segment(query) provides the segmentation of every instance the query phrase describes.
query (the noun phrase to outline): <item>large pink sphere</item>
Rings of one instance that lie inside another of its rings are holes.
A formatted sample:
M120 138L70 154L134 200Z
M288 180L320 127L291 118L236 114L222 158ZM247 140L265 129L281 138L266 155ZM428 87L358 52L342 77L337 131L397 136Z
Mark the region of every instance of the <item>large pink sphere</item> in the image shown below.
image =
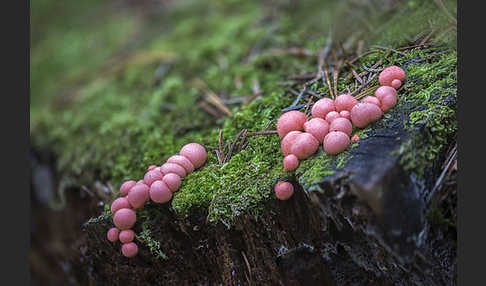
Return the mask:
M405 79L406 75L404 71L404 70L397 66L390 66L381 71L381 72L378 79L381 85L384 86L391 86L393 80L397 79L401 81Z
M296 111L288 111L290 112L286 112L281 115L277 122L277 130L278 134L281 138L285 137L286 134L292 131L304 130L303 129L304 123L306 122L308 118L306 114L302 112Z
M128 243L132 241L133 241L135 234L132 229L127 229L129 230L122 230L119 234L119 239L121 243Z
M112 242L114 242L118 240L119 238L119 230L115 227L110 229L109 229L107 233L107 239Z
M122 245L122 254L126 257L130 258L136 256L138 252L138 247L134 242L130 242Z
M136 221L136 214L132 209L124 208L119 210L118 210L114 216L113 217L113 221L116 227L122 230L131 229L135 223Z
M169 188L165 182L161 181L155 181L150 188L150 199L155 202L158 203L165 203L171 200L172 196L172 192Z
M379 99L377 97L373 96L365 96L367 97L363 98L361 102L364 103L369 103L374 104L380 107L381 107L381 103Z
M300 131L292 131L286 134L281 142L281 147L282 153L286 156L290 154L290 149L298 135L304 133Z
M381 108L383 112L386 112L395 106L397 102L397 97L395 94L389 93L391 94L385 95L381 100L381 104L382 102Z
M154 170L150 170L152 171L148 171L144 176L144 183L148 186L150 186L154 181L162 179L163 175L164 174L160 171Z
M358 102L354 97L347 93L345 93L336 97L335 101L336 111L341 112L339 111L346 110L350 111L354 105L356 105Z
M172 163L177 164L181 166L185 169L187 174L188 174L194 171L194 165L186 157L179 155L172 155L167 161L167 163Z
M379 119L383 114L382 110L378 106L374 104L368 103L358 103L351 111L351 119L354 125L360 128L364 128L369 124Z
M133 180L130 180L123 183L120 188L120 193L122 196L126 196L131 188L137 183Z
M143 207L144 204L148 201L149 197L149 188L147 185L143 184L137 184L132 188L127 196L127 198L131 206L136 209Z
M280 181L275 185L275 187L274 188L276 196L279 200L287 200L293 195L294 191L293 185L288 182Z
M180 176L174 173L169 173L164 176L162 180L168 187L172 192L176 192L179 188L181 184L181 180Z
M392 94L398 97L397 91L392 87L390 86L380 86L375 92L375 96L380 102L381 104L383 97L384 97L389 94Z
M120 197L113 201L113 202L111 205L111 210L112 214L115 214L119 209L126 208L132 208L127 198L125 197Z
M311 114L313 118L318 118L325 119L326 115L330 112L332 111L336 111L335 105L333 100L329 98L322 98L315 102L311 110Z
M174 173L182 177L186 176L187 172L186 171L181 165L173 163L165 163L160 167L161 172L164 174Z
M285 156L283 160L284 171L292 171L296 169L298 167L299 163L299 159L294 154L290 154L290 155Z
M333 120L337 118L340 118L340 114L339 113L335 111L333 111L329 112L326 116L325 119L329 124L332 123Z
M207 153L205 149L201 144L195 143L191 143L184 145L181 149L179 153L180 155L185 157L193 164L194 168L198 168L202 166L205 162L207 158Z
M305 132L312 134L319 142L321 144L324 137L328 132L329 130L329 123L325 120L321 118L314 118L304 123L304 128Z
M329 132L336 131L340 131L345 133L349 136L351 135L352 131L352 124L350 120L345 118L337 118L331 122L329 129Z
M305 159L309 157L314 154L317 150L319 146L319 142L312 134L304 132L304 133L298 135L293 144L291 147L291 154L294 154L299 159Z
M350 139L348 135L346 133L339 131L333 131L328 133L325 138L323 144L324 151L329 154L334 155L338 154L342 152L348 147L350 143Z

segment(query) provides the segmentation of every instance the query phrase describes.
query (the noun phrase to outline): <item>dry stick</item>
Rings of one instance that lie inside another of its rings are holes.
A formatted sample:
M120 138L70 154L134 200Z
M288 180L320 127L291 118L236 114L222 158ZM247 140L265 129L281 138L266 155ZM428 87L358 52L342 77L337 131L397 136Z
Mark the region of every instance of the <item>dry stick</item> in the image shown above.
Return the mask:
M426 199L426 203L428 204L435 193L440 187L446 173L449 170L451 163L455 161L454 158L455 158L457 154L457 149L456 151L457 146L454 146L453 153L452 151L447 160L448 162L446 166L441 173L441 174L436 182L436 183L433 188L429 194Z
M339 71L341 64L341 60L337 62L337 65L335 71L333 71L334 89L334 94L337 95L338 93L337 87L338 83L338 79Z
M307 113L307 112L310 106L311 101L312 103L313 98L312 94L311 97L308 99L305 111L304 112L306 115Z
M406 56L406 54L395 49L382 46L376 45L371 46L373 47L384 50L389 51L391 51L397 53L401 55Z
M354 97L358 100L362 98L369 93L372 92L378 88L379 88L378 84L377 86L374 86L364 91L356 96Z
M200 102L198 105L199 107L203 109L217 119L221 117L221 115L214 109L210 106L204 102Z
M225 157L225 158L224 162L228 162L231 157L233 151L235 147L237 142L240 137L245 131L247 129L244 129L238 133L235 138L231 145L231 146L228 153Z
M217 150L215 150L215 151L218 161L219 164L222 164L222 159L220 155L220 152Z
M224 152L222 144L222 134L223 130L221 129L219 133L218 140L219 151L221 158L222 158L226 157L224 156ZM222 161L222 159L220 162L221 165ZM219 157L218 158L219 160Z
M261 90L257 92L252 95L245 100L244 103L247 104L254 100L255 99L259 96L263 94L263 92L265 91Z
M278 134L277 130L267 130L265 131L249 132L246 134L246 137L251 136L263 135L267 135Z
M452 16L452 15L447 9L442 1L443 0L435 0L436 4L438 4L443 10L448 17L456 24L457 24L457 19Z
M329 93L332 99L336 98L335 97L333 94L332 89L330 82L329 77L327 66L324 61L324 72L325 76L329 91Z
M353 75L357 81L361 84L363 84L363 82L362 78L358 75L354 69L351 69Z
M244 129L244 130L240 144L239 144L237 152L239 152L245 148L246 147L245 142L247 134L247 129Z
M264 131L266 131L269 127L273 121L273 119L268 122L263 130Z
M194 79L193 84L200 89L203 90L206 96L206 100L214 105L219 109L230 117L233 117L233 115L229 109L215 93L207 87L207 86L201 79L198 78Z

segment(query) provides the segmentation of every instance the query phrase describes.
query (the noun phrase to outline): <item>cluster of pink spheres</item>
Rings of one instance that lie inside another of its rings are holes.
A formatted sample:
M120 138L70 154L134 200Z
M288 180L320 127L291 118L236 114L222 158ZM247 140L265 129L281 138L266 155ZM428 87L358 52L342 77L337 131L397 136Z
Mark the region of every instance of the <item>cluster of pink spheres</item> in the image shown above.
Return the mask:
M312 119L308 120L307 114L299 111L290 111L281 115L277 122L277 132L282 139L281 144L281 149L284 155L283 164L285 171L294 171L298 166L300 160L310 157L318 150L320 144L323 144L323 148L326 153L333 155L343 152L349 145L351 140L356 141L360 139L356 134L350 139L353 129L353 124L360 129L381 118L383 114L396 105L398 97L397 90L406 76L405 72L399 66L389 66L382 71L379 76L380 87L375 92L375 96L367 96L360 102L348 93L339 95L333 100L329 98L322 98L315 103L311 110ZM275 187L276 197L281 200L288 200L293 195L293 185L287 182L279 181Z
M156 203L166 203L171 200L173 193L177 191L181 184L181 178L185 176L201 166L205 163L207 156L205 148L201 145L197 143L190 143L183 146L178 155L171 156L162 166L158 167L154 165L149 166L148 170L143 179L136 182L132 180L124 182L120 188L120 193L122 197L116 199L111 206L111 210L115 227L111 228L107 233L108 241L115 242L119 239L122 244L122 254L127 257L134 257L138 252L138 247L133 241L135 234L131 229L134 225L136 221L136 214L134 210L142 208L147 201L151 200Z

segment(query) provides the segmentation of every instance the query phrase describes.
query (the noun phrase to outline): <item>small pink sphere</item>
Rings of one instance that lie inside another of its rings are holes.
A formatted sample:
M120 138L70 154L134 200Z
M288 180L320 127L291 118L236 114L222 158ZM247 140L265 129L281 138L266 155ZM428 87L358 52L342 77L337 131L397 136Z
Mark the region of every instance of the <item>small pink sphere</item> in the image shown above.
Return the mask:
M304 128L305 132L312 134L319 142L320 143L322 143L324 136L328 133L329 129L329 123L325 120L321 118L312 118L312 119L308 121L304 124Z
M297 137L297 135L304 133L300 131L292 131L286 134L281 142L281 147L282 153L286 156L290 154L290 151L291 147L295 141L295 140Z
M186 173L188 174L194 171L194 165L186 157L179 155L172 155L167 161L167 163L172 163L177 164L181 166L185 169Z
M155 170L151 170L146 173L143 180L144 180L144 183L148 186L150 186L154 181L162 179L163 175L163 173L159 171Z
M122 245L122 254L126 257L130 258L136 256L138 252L138 247L134 242L130 242Z
M374 104L368 103L358 103L351 111L351 115L352 123L359 128L364 128L369 124L379 119L383 114L382 110L378 106Z
M359 140L360 139L358 135L357 134L353 135L354 136L350 139L354 142L355 142Z
M181 184L181 180L180 176L174 173L168 173L170 174L166 174L162 179L162 180L168 187L172 192L176 192L179 188Z
M397 66L390 66L381 71L381 72L378 79L379 81L382 86L391 86L393 80L397 79L401 81L405 79L406 75L404 71L404 70Z
M123 183L120 188L120 193L122 196L126 196L131 188L136 184L136 182L132 180L130 180Z
M110 229L109 229L107 233L107 239L112 242L114 242L118 240L119 238L119 230L115 227Z
M205 149L201 144L195 143L191 143L184 145L181 149L179 153L180 155L185 157L193 164L194 168L198 168L202 166L205 162L207 158L207 153Z
M279 181L275 186L274 188L276 196L279 200L287 200L293 195L294 191L292 184L283 181Z
M159 168L161 168L161 172L164 174L174 173L182 177L186 176L187 172L186 171L183 167L178 164L172 163L165 163Z
M158 166L154 165L150 165L147 169L147 171L150 171L156 168Z
M325 138L323 144L324 151L329 154L334 155L338 154L342 152L349 146L350 142L349 135L343 132L339 131L333 131L328 133Z
M329 132L336 131L340 131L345 133L349 136L351 135L352 131L352 124L350 120L345 118L338 118L334 120L333 120L329 128Z
M299 159L293 154L291 154L284 157L283 161L284 171L292 171L296 169L298 167L299 163Z
M113 201L113 202L111 205L111 210L112 214L115 214L119 209L126 208L132 208L127 198L125 197L120 197Z
M136 185L132 188L127 196L128 201L133 208L136 209L143 207L144 204L148 201L149 197L149 188L147 185L143 184L140 184Z
M335 105L333 100L329 98L322 98L315 102L311 110L311 114L313 118L318 118L325 119L326 115L330 112L332 111L336 111Z
M364 103L369 103L374 104L380 107L381 107L381 103L379 99L377 97L373 96L365 96L367 97L363 98L361 102Z
M350 120L350 111L346 110L343 110L339 112L340 117L345 118Z
M127 229L129 230L122 230L119 234L119 238L120 242L124 244L124 243L128 243L133 241L135 234L132 229Z
M172 192L169 188L165 182L161 181L155 181L150 188L150 199L155 202L158 203L165 203L171 200L172 196Z
M394 79L391 83L391 86L396 89L397 89L401 86L402 82L398 79Z
M116 227L122 230L131 229L135 223L136 221L136 214L132 209L124 208L117 211L113 218L113 221Z
M285 137L286 134L292 131L294 131L303 130L303 126L304 124L308 119L307 115L305 113L297 111L293 110L295 111L291 111L283 113L280 117L277 122L277 130L278 134L281 138Z
M381 108L383 112L386 112L395 106L397 102L397 97L393 94L388 94L383 97L381 101L382 103L382 104Z
M136 184L145 184L144 180L143 179L138 181L137 180Z
M398 97L397 91L392 87L390 86L380 86L375 92L375 96L380 102L381 103L384 97L389 94L392 94Z
M336 97L335 101L336 111L341 112L339 111L346 110L350 111L354 105L356 105L358 102L355 98L348 93L344 93Z
M329 124L332 123L333 120L340 117L340 114L339 113L335 111L333 111L329 112L326 116L325 119Z
M319 142L312 134L304 132L304 133L298 135L293 144L291 147L291 154L294 154L299 159L305 159L309 157L314 154L317 150L319 146Z

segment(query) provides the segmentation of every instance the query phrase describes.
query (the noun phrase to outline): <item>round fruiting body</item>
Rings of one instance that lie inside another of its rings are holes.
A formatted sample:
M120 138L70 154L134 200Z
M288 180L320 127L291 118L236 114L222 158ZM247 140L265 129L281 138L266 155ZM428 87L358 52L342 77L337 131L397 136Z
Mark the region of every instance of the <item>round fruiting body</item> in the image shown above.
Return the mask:
M336 111L336 108L333 100L329 98L322 98L315 102L312 108L311 109L311 114L313 118L318 118L325 119L326 115L330 112L332 111Z
M172 163L165 163L159 168L161 168L161 172L164 174L174 173L182 177L186 176L187 172L186 171L183 167L178 164Z
M379 119L383 114L382 110L378 106L374 104L368 103L358 103L351 111L351 118L352 122L356 127L360 128L364 128L369 124Z
M129 229L127 230L122 230L119 234L119 239L122 244L132 242L135 236L135 234L133 230Z
M172 155L167 161L167 163L172 163L177 164L181 166L185 169L186 173L188 174L194 171L194 165L186 157L179 155Z
M328 133L324 139L323 146L325 152L329 154L334 155L338 154L342 152L349 146L350 142L349 134L348 136L345 132L338 131L333 131Z
M350 120L350 111L346 110L343 110L339 112L340 117L345 118Z
M286 134L281 142L281 149L284 156L285 156L289 155L291 150L290 149L298 135L304 133L300 131L292 131Z
M295 155L298 159L305 159L309 157L314 154L317 150L319 146L319 142L312 134L304 132L298 135L297 136L290 149L290 153Z
M120 193L122 196L126 196L131 188L137 183L133 180L130 180L123 183L120 188Z
M388 94L383 97L381 101L382 102L381 107L382 111L385 112L386 112L395 106L397 102L397 97L393 94Z
M305 113L297 111L293 110L295 111L290 111L283 113L280 117L277 122L277 132L280 137L280 138L284 138L289 132L303 130L304 123L308 120L307 116Z
M379 78L378 78L380 85L385 86L391 86L393 80L397 79L401 81L405 79L406 75L404 71L404 70L397 66L393 65L393 66L386 67L379 75Z
M138 247L134 242L130 242L122 245L122 254L126 257L130 258L136 256L138 252Z
M127 196L128 201L133 208L136 209L143 207L144 204L148 201L149 197L149 187L145 184L137 184L132 188Z
M336 97L335 101L336 111L341 112L339 111L346 110L350 111L354 105L356 105L358 102L354 97L347 93L345 93Z
M351 141L355 142L359 140L360 139L358 135L357 134L353 135L353 137L351 139Z
M365 96L367 97L363 98L361 102L364 103L369 103L374 104L380 107L381 107L381 103L379 99L377 97L373 96Z
M162 179L163 175L164 174L160 171L156 170L150 170L152 171L148 171L144 176L144 180L143 178L145 184L150 187L150 186L154 181Z
M113 217L113 221L115 225L118 229L124 230L131 229L135 223L136 221L136 214L132 209L124 208L119 210L118 210L116 214Z
M186 157L192 164L194 168L198 168L202 166L205 162L207 158L207 153L205 149L201 144L195 143L190 143L185 145L180 149L179 155Z
M305 121L304 128L305 132L312 134L319 142L320 143L322 143L324 136L328 133L329 129L329 123L325 120L321 118L312 118L312 119L306 122Z
M294 154L290 154L290 155L285 156L283 160L284 171L292 171L296 169L298 167L299 163L299 159Z
M339 113L335 111L333 111L329 112L326 116L325 119L329 124L332 123L333 120L340 117L340 114Z
M391 83L391 86L396 89L397 89L401 86L402 82L398 79L394 79Z
M118 230L115 226L114 228L109 229L107 233L107 239L112 242L116 242L119 238L119 228Z
M119 209L126 208L132 208L127 198L128 197L121 197L116 199L112 202L111 207L110 209L112 214L115 214Z
M329 128L329 132L336 131L340 131L345 133L349 136L351 135L352 131L352 124L350 120L345 118L341 118L343 117L339 118L338 118L332 121Z
M389 86L380 86L375 92L375 97L382 103L383 98L386 96L391 94L398 98L398 94L396 90L393 87Z
M168 187L172 192L176 192L179 188L182 182L180 176L174 173L168 173L170 174L166 174L162 179L162 180Z
M293 186L289 182L279 181L275 186L274 188L276 197L280 200L287 200L291 198L294 192L294 190Z
M169 188L165 182L161 181L155 181L150 188L149 194L151 200L157 203L165 203L171 200L172 196L172 192Z
M150 171L156 168L158 166L154 165L150 165L147 169L147 171Z

